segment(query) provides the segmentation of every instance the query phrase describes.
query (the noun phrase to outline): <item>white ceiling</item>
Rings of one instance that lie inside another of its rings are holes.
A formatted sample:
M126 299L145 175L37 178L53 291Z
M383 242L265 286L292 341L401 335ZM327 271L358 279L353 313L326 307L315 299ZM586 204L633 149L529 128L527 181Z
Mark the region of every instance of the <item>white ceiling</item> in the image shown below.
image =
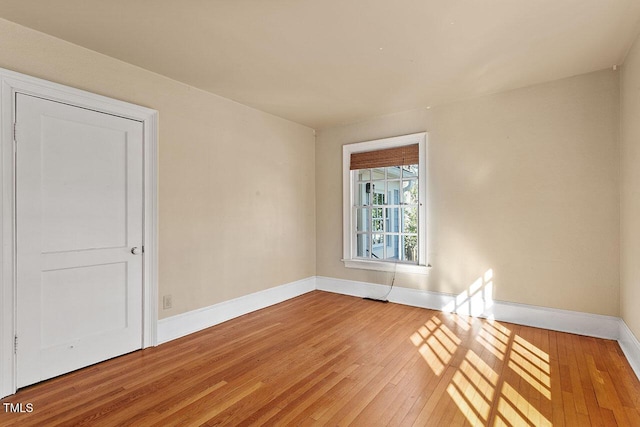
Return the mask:
M640 0L106 0L0 0L0 17L49 34L233 100L317 129L388 113L397 112L520 87L611 67L622 62L640 27Z

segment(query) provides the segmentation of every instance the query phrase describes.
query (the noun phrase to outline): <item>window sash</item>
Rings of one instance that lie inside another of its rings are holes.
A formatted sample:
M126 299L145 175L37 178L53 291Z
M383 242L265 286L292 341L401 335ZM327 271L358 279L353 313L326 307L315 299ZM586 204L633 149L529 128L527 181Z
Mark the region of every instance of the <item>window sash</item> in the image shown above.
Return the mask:
M373 175L372 171L367 169L351 170L352 191L359 196L354 197L352 231L354 244L352 248L352 257L356 259L369 260L373 259L385 262L395 262L411 264L419 264L420 256L420 245L410 251L405 245L408 237L414 237L419 241L420 231L420 214L419 203L403 203L404 196L397 195L398 203L391 204L391 199L389 193L391 187L389 183L400 184L398 190L402 191L402 182L411 180L419 182L419 174L412 174L410 179L402 179L403 170L402 165L392 165L387 167L384 178L372 181ZM405 214L406 210L416 209L416 232L406 232ZM397 214L397 230L390 226L391 217L388 215L395 210ZM390 167L400 167L399 174L390 176L389 171ZM370 197L362 197L362 185L368 188ZM383 243L374 243L374 236L382 236ZM389 244L391 236L397 236L396 245ZM372 183L378 183L378 190L382 188L381 192L376 192ZM408 251L418 253L412 257L407 256ZM378 203L381 197L375 197L374 194L382 195L382 203ZM358 179L360 175L370 179ZM381 224L381 228L377 228L375 224ZM390 247L393 252L389 254Z

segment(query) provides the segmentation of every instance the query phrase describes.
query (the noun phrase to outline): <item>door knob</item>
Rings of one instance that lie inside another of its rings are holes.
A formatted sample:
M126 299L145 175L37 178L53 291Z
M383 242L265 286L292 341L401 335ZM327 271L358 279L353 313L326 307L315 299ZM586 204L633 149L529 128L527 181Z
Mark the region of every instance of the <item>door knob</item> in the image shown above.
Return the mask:
M131 253L135 255L140 254L142 253L142 249L137 247L133 247L132 249L131 247Z

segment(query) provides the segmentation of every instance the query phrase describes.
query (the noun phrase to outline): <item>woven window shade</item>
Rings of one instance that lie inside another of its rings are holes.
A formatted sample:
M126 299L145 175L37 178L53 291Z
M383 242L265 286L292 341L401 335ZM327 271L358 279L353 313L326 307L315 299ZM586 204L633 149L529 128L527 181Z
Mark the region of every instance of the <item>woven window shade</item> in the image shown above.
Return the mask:
M368 152L352 153L350 159L350 170L406 165L419 164L419 144L410 145L381 150L372 151Z

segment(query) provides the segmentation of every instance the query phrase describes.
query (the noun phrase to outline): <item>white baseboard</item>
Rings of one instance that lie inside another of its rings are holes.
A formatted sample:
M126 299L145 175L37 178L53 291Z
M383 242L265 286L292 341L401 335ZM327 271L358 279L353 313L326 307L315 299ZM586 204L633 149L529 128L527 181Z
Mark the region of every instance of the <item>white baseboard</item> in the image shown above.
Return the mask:
M617 340L619 335L619 318L615 317L567 310L496 301L491 314L496 320L557 331L613 340Z
M619 327L619 336L618 341L620 346L629 362L637 377L640 379L640 342L628 327L624 321L620 318Z
M166 318L158 321L158 345L221 323L240 316L287 300L311 291L315 290L315 276L304 279L219 303L211 306Z
M389 286L320 276L316 276L316 289L346 295L360 297L367 297L379 299L384 298L389 290ZM412 306L437 310L442 310L456 298L452 295L435 292L405 288L394 287L387 299L391 302Z
M442 293L398 287L394 287L386 298L391 302L407 305L491 319L523 325L601 338L617 340L619 336L619 318L615 317L506 302L485 300L479 291L476 296L469 298ZM316 277L316 289L353 296L381 298L387 294L389 287L375 284L324 277Z
M394 287L387 297L389 286L318 276L283 285L161 320L158 323L158 344L164 343L243 315L287 300L314 290L325 291L359 297L386 298L391 302L412 306L485 318L522 325L607 339L617 340L636 374L640 379L640 343L621 318L566 310L497 301L485 300L479 291L476 295L481 298L471 297L465 299L455 295L443 293L398 287Z

